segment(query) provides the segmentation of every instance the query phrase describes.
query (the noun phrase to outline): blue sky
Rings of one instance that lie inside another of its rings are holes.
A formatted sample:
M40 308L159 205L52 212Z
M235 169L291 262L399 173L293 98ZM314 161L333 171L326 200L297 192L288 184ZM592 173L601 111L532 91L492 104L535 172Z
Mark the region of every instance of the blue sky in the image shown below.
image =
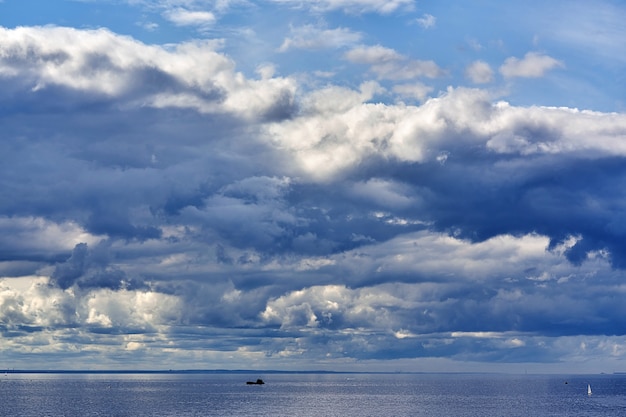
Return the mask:
M369 0L297 0L28 1L0 0L0 194L0 349L4 366L14 368L161 369L188 368L552 372L609 372L626 370L626 316L623 301L626 260L623 182L626 178L626 49L626 7L619 1L562 1L540 2Z

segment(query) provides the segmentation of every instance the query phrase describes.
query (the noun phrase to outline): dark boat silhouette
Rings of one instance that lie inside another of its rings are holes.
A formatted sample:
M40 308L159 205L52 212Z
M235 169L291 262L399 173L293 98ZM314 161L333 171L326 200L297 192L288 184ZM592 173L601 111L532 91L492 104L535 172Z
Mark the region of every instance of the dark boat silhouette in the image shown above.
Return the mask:
M247 381L246 384L249 385L262 385L266 383L261 379L257 379L256 381Z

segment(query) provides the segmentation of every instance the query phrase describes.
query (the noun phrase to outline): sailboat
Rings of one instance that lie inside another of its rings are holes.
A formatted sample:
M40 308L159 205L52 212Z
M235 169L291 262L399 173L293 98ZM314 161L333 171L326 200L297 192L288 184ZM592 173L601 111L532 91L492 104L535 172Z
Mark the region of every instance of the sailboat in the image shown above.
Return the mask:
M592 390L590 386L590 384L588 384L587 391L588 396L591 396L592 394Z

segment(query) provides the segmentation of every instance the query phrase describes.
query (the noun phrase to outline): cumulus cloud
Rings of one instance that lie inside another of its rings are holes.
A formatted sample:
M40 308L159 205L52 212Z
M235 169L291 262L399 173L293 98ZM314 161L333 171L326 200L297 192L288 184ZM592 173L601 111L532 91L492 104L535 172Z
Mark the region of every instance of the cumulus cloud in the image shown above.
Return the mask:
M21 279L22 283L18 285L10 281L0 283L0 303L2 307L2 332L17 331L24 326L35 328L78 328L85 326L101 329L110 329L114 332L133 333L154 332L160 326L173 323L179 315L180 307L175 297L147 291L138 292L132 291L111 292L110 290L97 290L82 298L71 292L48 286L45 277L30 277Z
M449 90L447 94L429 100L419 107L397 107L366 103L370 95L347 94L340 89L330 88L310 95L303 105L303 113L298 117L270 127L273 138L286 148L297 152L293 155L301 159L301 167L315 175L336 172L337 168L353 166L369 155L383 155L404 161L421 162L434 159L439 153L433 152L435 146L441 151L453 145L454 140L483 141L484 150L505 154L576 154L585 150L598 156L623 155L624 149L612 142L606 129L609 125L622 132L624 122L621 116L556 108L516 108L504 102L492 104L487 93L480 90L463 89ZM321 124L321 117L327 122Z
M542 338L540 343L535 335L568 332L565 328L591 336L603 332L592 325L583 327L579 321L567 323L566 318L578 314L572 309L585 307L584 297L576 293L592 271L597 271L599 266L587 264L583 271L571 266L557 251L546 256L549 239L535 235L498 237L477 245L445 236L421 232L408 239L403 237L381 245L373 245L343 254L343 263L354 267L349 274L357 279L349 287L334 285L317 285L293 291L269 301L259 317L269 324L279 325L283 330L298 332L303 347L314 348L316 338L333 334L333 343L348 345L361 352L359 358L385 357L390 354L389 346L393 344L393 356L404 357L449 355L451 348L461 358L479 360L517 356L508 349L533 346L539 343L545 346L558 343L556 339ZM549 272L550 278L539 285L532 274L534 267ZM372 274L380 275L379 281L368 282L366 286L359 286L360 278ZM561 294L557 303L546 302L546 294L554 290ZM394 276L397 281L391 285L388 276ZM386 343L374 343L382 338ZM551 347L554 355L561 354ZM570 278L566 281L561 279L564 275ZM552 361L549 356L541 360Z
M536 52L528 52L522 59L511 57L507 58L499 70L502 75L507 78L521 77L526 78L535 78L544 76L546 72L555 68L564 67L564 64L560 61L547 55Z
M302 116L270 127L271 138L292 156L303 171L313 178L325 181L343 172L359 169L367 161L382 157L401 162L426 164L435 163L440 164L440 155L446 155L446 172L456 172L454 159L460 157L459 163L463 163L466 149L482 143L484 157L500 159L503 165L493 165L493 176L485 175L483 186L508 193L506 183L493 182L499 170L518 165L531 166L542 161L560 159L562 168L557 183L529 189L510 200L511 206L505 210L500 203L493 205L498 217L515 223L520 204L531 204L533 212L548 214L561 198L570 199L566 178L576 161L591 166L599 159L623 157L624 150L612 141L613 133L624 131L624 121L622 116L555 108L516 108L503 103L490 104L487 93L477 90L451 90L447 95L429 100L420 107L395 107L365 103L362 96L353 95L355 101L347 102L347 95L329 88L323 96L319 92L307 99ZM578 249L584 254L611 246L615 262L620 262L620 245L612 246L613 237L606 236L597 240L595 231L569 252L570 259L574 259ZM478 225L466 217L477 236L486 236L497 232L499 223L485 211L484 216L479 216L485 228L474 229ZM565 215L555 222L541 222L543 229L557 240L567 232L556 230L573 226ZM464 214L458 213L453 220L438 216L441 225L466 224L461 218ZM554 186L566 188L560 196L551 198L544 192ZM593 175L575 186L590 191L585 184L595 181ZM524 184L527 179L520 179L511 184ZM473 197L484 198L484 193L480 192ZM611 214L604 220L610 223ZM570 232L577 235L575 226ZM513 210L506 216L506 210Z
M253 117L280 117L283 112L289 113L295 86L290 79L250 80L237 73L231 60L215 51L215 42L194 41L178 45L174 50L142 44L129 38L118 36L104 29L80 32L74 29L50 27L42 28L24 28L11 29L0 29L0 37L4 38L0 75L8 77L21 73L21 80L33 91L62 87L110 98L114 97L156 107L192 108L204 112L235 111ZM64 48L68 41L73 43L72 48Z
M75 286L79 288L108 288L113 290L142 288L146 285L136 277L129 277L122 268L116 265L112 261L113 254L108 243L105 241L91 249L86 243L79 243L73 249L70 257L56 265L50 277L50 283L64 290Z
M387 321L390 315L386 314L386 309L396 310L402 302L390 294L367 290L352 291L342 286L332 286L314 287L303 290L292 292L275 300L270 300L267 307L261 314L262 319L271 323L276 322L280 323L282 328L314 328L321 327L366 328L373 332L384 331L394 326Z
M365 360L420 357L486 361L517 361L531 354L540 361L557 361L573 352L570 345L584 341L597 356L623 345L624 309L619 302L626 263L621 178L626 177L625 115L540 106L518 107L496 99L483 89L452 88L430 98L431 88L411 79L442 74L438 66L413 60L383 46L353 48L345 54L346 61L370 66L377 78L412 80L386 88L371 79L354 88L332 84L304 86L294 78L277 76L275 66L259 67L260 79L244 76L215 41L195 41L166 46L149 45L108 31L47 27L0 29L0 98L3 126L0 215L0 325L8 358L19 356L19 351L78 352L86 345L100 356L152 359L172 355L181 363L194 363L190 351L201 351L209 365L234 355L236 364L267 364L278 358ZM512 64L508 77L534 73L523 66L555 67L534 56ZM418 100L418 104L380 102L389 93ZM469 78L482 83L489 71L476 67Z
M481 60L472 62L466 69L465 74L467 78L471 80L475 84L483 84L492 82L494 77L494 73L489 64Z

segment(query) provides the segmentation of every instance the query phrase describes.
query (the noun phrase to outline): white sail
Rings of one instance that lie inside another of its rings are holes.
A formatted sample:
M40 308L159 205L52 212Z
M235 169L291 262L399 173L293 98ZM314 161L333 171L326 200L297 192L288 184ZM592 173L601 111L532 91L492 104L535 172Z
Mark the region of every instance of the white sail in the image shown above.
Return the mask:
M587 391L588 395L592 395L592 391L589 383L588 386Z

